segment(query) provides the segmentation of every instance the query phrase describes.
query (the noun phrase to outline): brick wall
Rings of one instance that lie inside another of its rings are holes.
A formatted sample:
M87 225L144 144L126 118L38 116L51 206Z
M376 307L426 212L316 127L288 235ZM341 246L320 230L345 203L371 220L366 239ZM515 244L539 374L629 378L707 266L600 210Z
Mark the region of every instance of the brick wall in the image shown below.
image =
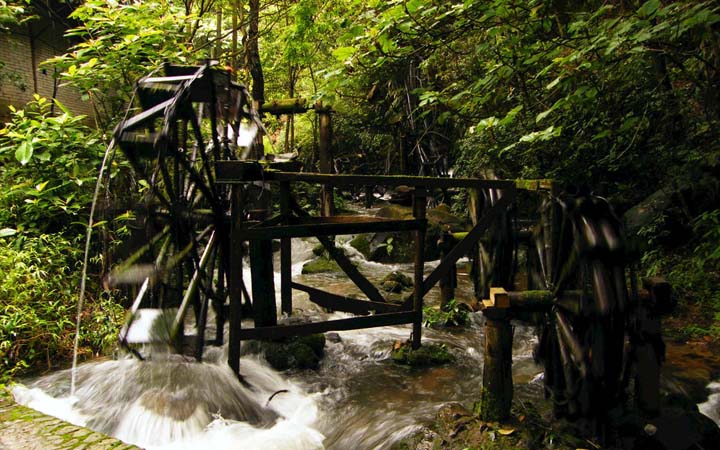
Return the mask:
M0 84L0 120L6 120L9 116L8 105L20 107L32 99L35 92L48 99L52 97L55 82L52 69L39 68L40 63L52 57L66 53L71 44L63 35L64 31L61 26L45 18L40 18L28 24L15 28L10 33L0 33L0 60L5 64L0 70L6 75L10 75L14 79L3 78ZM81 100L79 92L67 86L62 86L58 84L56 98L75 114L83 114L93 117L92 104Z

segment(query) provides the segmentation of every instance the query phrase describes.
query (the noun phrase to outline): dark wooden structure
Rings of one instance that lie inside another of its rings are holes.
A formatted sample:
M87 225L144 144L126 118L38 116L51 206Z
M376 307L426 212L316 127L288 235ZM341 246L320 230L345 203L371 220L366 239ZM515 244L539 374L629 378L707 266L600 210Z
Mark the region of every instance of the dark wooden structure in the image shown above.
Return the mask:
M255 308L255 328L240 330L240 288L230 286L230 340L229 363L234 369L238 369L241 339L271 339L336 330L344 330L413 323L412 342L413 348L420 347L423 298L432 287L452 272L458 259L469 253L493 222L515 199L516 185L514 181L487 180L463 178L455 179L403 176L335 175L289 172L274 170L253 162L237 161L221 161L214 164L217 183L232 185L232 197L238 199L242 198L241 186L259 181L277 185L280 192L280 213L263 221L244 221L240 212L233 212L231 246L238 249L244 241L250 242L250 248L258 242L268 242L273 239L286 240L303 237L317 237L330 255L347 275L366 296L367 301L340 296L293 282L290 277L291 245L281 243L281 310L287 314L292 314L292 289L308 293L311 301L334 310L364 315L360 317L305 324L277 326L273 289L253 289L253 304ZM376 232L405 231L413 233L415 242L414 273L414 289L412 302L401 306L389 304L376 287L370 283L335 245L330 236ZM317 183L332 187L360 185L413 186L413 220L392 220L366 216L331 216L309 217L292 197L291 187L294 182ZM444 256L440 263L428 276L424 278L424 249L426 222L426 198L428 190L441 188L494 189L502 193L502 200L486 212L474 227L458 242L446 249ZM237 255L231 262L231 280L240 280L242 276L241 255ZM253 285L268 285L268 274L253 274Z
M182 345L186 319L192 312L196 332L194 350L198 361L207 343L222 344L224 325L229 322L229 365L239 374L241 340L274 339L329 331L412 324L412 347L421 345L423 298L439 282L443 305L454 297L455 265L460 257L471 255L475 295L481 301L485 322L485 356L481 412L486 420L504 420L510 413L512 390L512 319L533 322L541 329L538 357L545 366L544 384L559 417L587 421L595 436L604 436L613 411L622 406L633 377L637 406L650 416L659 409L659 368L664 349L660 332L660 315L672 309L669 285L660 279L646 280L644 292L638 289L631 273L630 292L626 282L626 257L622 227L606 200L584 192L560 192L550 180L518 181L452 178L331 174L331 109L319 104L309 107L299 98L254 105L243 86L233 82L229 73L209 63L198 67L165 65L163 73L138 80L137 96L142 111L118 124L114 138L148 191L143 203L142 245L107 277L113 283L135 284L136 297L119 342L141 359L142 344ZM335 245L334 236L373 232L412 232L415 244L413 293L403 305L391 304ZM259 114L295 114L313 110L319 115L319 173L299 172L294 161L272 162L262 154L262 124ZM366 298L347 298L291 280L292 238L317 237L328 253ZM467 189L472 229L465 233L443 234L440 245L442 261L425 277L426 198L435 190ZM405 220L335 215L333 193L348 186L379 186L409 186L412 192L413 218ZM293 314L293 291L302 291L319 306L356 315L345 319L286 325L278 323L271 240L280 239L280 312ZM312 217L298 206L293 190L297 182L322 185L320 216ZM539 214L525 227L519 225L513 209L521 192L531 192L539 201ZM527 276L526 290L516 291L519 243L524 244ZM253 289L248 293L243 278L243 244L247 243ZM216 336L206 343L207 310L212 306L216 313ZM242 328L243 298L252 302L254 327Z

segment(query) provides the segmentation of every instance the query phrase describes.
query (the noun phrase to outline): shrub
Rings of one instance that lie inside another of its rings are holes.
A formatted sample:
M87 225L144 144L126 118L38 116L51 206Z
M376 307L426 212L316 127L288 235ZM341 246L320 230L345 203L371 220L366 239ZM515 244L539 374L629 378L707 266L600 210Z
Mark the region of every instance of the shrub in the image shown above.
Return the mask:
M1 239L0 252L0 303L2 307L0 315L0 382L19 374L44 368L49 369L70 358L72 353L75 322L80 255L76 245L59 235L44 235L25 239L16 239L12 242L7 242L7 238ZM110 341L116 336L119 322L122 318L122 308L106 296L97 301L88 301L82 316L81 341L84 353L105 351Z

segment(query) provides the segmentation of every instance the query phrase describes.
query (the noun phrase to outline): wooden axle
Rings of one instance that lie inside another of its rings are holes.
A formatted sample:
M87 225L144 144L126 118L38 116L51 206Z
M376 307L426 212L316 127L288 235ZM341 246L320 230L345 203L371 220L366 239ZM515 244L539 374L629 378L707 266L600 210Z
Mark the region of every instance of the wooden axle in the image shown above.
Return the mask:
M492 287L490 291L489 299L483 299L482 304L482 309L506 309L510 312L540 312L550 310L553 306L557 306L572 314L579 315L584 314L582 301L590 297L584 296L581 290L571 290L563 292L558 298L551 290L508 291L500 287ZM639 300L647 307L659 314L668 313L672 308L672 302L671 289L669 283L660 277L643 279L644 289L639 292Z

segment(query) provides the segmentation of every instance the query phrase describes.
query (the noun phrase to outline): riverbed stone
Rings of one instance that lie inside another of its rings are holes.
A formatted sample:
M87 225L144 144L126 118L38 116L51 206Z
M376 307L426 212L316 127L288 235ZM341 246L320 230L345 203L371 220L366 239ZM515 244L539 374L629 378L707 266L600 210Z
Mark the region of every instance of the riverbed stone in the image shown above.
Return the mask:
M409 289L413 287L413 279L399 271L393 271L384 277L381 282L381 286L385 291L389 292L398 293L406 289Z
M325 334L314 334L307 336L294 337L279 341L249 341L243 348L243 353L261 353L269 364L275 369L281 371L296 369L302 370L307 369L317 369L321 360L324 355L324 349L326 342Z
M414 351L409 343L402 343L404 344L394 346L391 356L396 363L413 367L428 367L441 365L453 362L454 358L444 345L432 344L425 344Z
M301 273L304 274L312 274L334 272L340 272L341 270L338 264L333 260L328 259L324 257L319 257L307 262L303 265Z

